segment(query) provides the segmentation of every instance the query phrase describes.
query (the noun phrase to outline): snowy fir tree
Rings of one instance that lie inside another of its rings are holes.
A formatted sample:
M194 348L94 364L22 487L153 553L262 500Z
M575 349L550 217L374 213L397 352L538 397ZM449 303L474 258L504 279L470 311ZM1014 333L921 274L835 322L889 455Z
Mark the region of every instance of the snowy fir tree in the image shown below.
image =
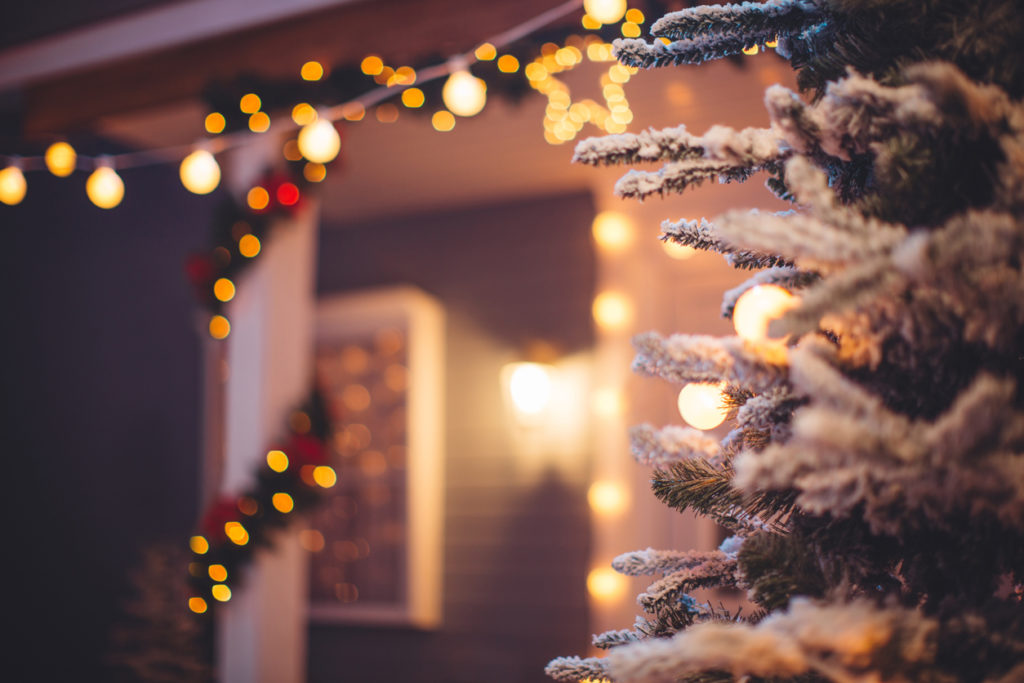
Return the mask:
M576 149L576 161L589 164L663 163L659 170L630 170L617 184L618 195L639 199L683 191L706 180L742 181L762 171L770 190L793 205L781 213L734 211L709 219L665 221L661 238L722 254L735 268L757 270L747 283L725 294L722 313L731 317L738 298L753 287L778 286L796 295L796 304L770 322L767 335L724 338L646 333L636 338L636 371L680 383L721 383L733 430L721 442L694 428L640 426L630 435L636 460L653 467L653 493L671 508L704 514L733 533L716 551L644 550L619 556L612 565L624 575L660 577L637 599L644 613L631 628L594 636L605 657L555 659L546 670L553 679L632 682L791 681L882 682L1024 681L1024 44L1024 9L1017 0L773 0L698 7L672 12L652 25L653 40L618 40L618 60L638 68L694 64L767 44L796 68L801 94L774 85L765 93L770 128L737 130L717 126L698 136L682 127L585 140ZM738 616L700 604L687 594L707 586L743 589L757 610Z

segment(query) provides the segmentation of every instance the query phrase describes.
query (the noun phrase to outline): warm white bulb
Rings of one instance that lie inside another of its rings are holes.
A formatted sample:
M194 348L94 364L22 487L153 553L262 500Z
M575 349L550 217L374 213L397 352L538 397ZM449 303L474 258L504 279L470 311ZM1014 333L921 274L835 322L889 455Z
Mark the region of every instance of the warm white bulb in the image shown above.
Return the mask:
M595 321L600 328L609 331L619 331L627 328L632 323L634 313L632 301L625 294L615 291L605 291L596 296L592 305L592 313Z
M738 299L734 307L732 318L737 335L746 341L761 342L771 339L768 332L770 323L779 318L798 304L799 299L787 290L776 285L759 285L746 290Z
M549 403L551 392L551 378L544 366L534 363L522 363L516 365L511 374L509 381L509 391L514 407L523 414L535 415L541 412Z
M306 159L312 162L324 164L328 163L336 158L340 150L341 142L340 137L332 122L326 118L321 116L315 121L304 126L298 136L298 146L301 153Z
M595 600L607 603L616 602L625 597L628 587L627 578L608 567L598 567L589 572L587 578L587 585L588 591Z
M627 8L627 4L626 0L584 0L584 8L587 14L596 20L604 24L610 24L618 21L625 15Z
M605 211L598 214L595 218L592 225L592 233L598 247L610 252L621 252L631 246L634 240L634 226L630 217L622 213L613 211Z
M65 141L60 141L52 144L47 148L44 158L48 170L54 175L60 177L65 177L71 174L75 170L77 159L77 155L73 147Z
M194 151L184 158L179 167L179 173L182 183L186 189L195 194L205 195L213 191L219 184L221 177L220 167L212 154L206 150L199 149Z
M476 115L484 108L486 101L486 85L484 81L473 76L467 70L459 70L452 73L443 86L442 95L443 100L448 110L457 115L467 117Z
M614 517L624 512L628 504L628 496L624 486L619 482L608 480L594 482L588 490L587 497L589 505L595 514L604 517Z
M715 428L725 420L728 410L724 405L722 388L722 384L692 383L683 387L678 396L677 404L680 414L686 422L696 429L707 430Z
M27 189L26 181L20 168L12 165L0 170L0 202L9 205L15 205L20 203L25 196Z
M89 198L96 206L106 209L114 208L122 201L124 194L124 185L122 180L116 172L110 166L99 166L88 178L86 184L86 191Z

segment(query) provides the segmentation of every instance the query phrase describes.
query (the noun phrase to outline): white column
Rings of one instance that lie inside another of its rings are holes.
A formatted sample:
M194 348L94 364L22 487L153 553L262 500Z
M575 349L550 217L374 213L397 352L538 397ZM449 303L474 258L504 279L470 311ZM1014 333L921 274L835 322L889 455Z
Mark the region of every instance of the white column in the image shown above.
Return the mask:
M264 240L261 254L236 282L237 292L225 311L232 327L226 342L228 373L224 395L224 459L219 490L225 494L238 494L249 486L271 443L284 434L288 413L306 398L311 383L315 301L314 278L318 206L311 201L293 217L276 221ZM298 683L305 679L308 581L306 559L294 528L276 534L273 551L259 549L229 602L221 606L218 616L217 663L218 678L224 683ZM242 196L267 159L280 147L268 136L266 147L252 146L233 152L226 170L234 182L236 195Z

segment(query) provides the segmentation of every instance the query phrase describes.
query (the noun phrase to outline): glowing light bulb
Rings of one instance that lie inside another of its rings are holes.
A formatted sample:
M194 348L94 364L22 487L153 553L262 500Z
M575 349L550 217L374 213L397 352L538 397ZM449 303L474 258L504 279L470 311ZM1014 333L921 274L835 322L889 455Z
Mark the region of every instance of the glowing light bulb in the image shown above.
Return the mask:
M597 244L601 248L610 252L620 252L626 250L634 242L634 226L629 216L619 212L605 211L598 214L595 218L592 225L592 233Z
M627 582L624 576L607 567L599 567L590 571L587 577L587 587L588 591L594 599L603 602L616 602L625 596L627 591Z
M609 24L619 21L625 14L627 10L627 4L626 0L584 0L584 8L587 14L595 20L604 24Z
M442 89L442 98L447 108L453 113L459 116L468 117L478 114L486 104L486 85L484 81L471 75L468 70L462 69L454 72L450 75Z
M208 608L205 600L199 597L191 597L188 602L189 608L193 613L202 614L206 612Z
M27 185L23 174L20 168L14 165L11 165L0 171L0 202L9 205L15 205L19 203L23 200L27 190Z
M122 180L112 167L101 163L89 177L86 183L86 192L90 200L99 208L110 209L120 205L124 195L124 184Z
M288 467L289 461L287 456L282 450L270 450L267 455L267 462L269 467L274 471L280 473L285 471Z
M185 188L192 193L202 195L209 194L219 185L221 174L220 168L215 158L208 150L198 149L186 156L180 164L179 173L181 181Z
M315 121L303 127L298 136L298 146L302 154L307 160L318 163L328 163L336 158L340 150L340 136L331 121L321 116Z
M599 327L609 331L617 331L627 328L633 321L633 306L631 300L624 294L614 291L606 291L595 297L592 307L592 313L595 321Z
M337 476L335 470L329 466L316 466L313 471L313 478L316 484L323 488L331 488L337 483Z
M216 584L211 589L211 594L217 601L225 602L231 599L231 591L229 587L223 584Z
M292 498L288 493L279 492L272 495L272 504L275 509L284 514L290 513L294 508L294 502Z
M209 544L205 537L198 535L190 537L190 549L196 554L205 554L209 549Z
M600 516L613 517L622 513L628 505L628 497L624 485L615 481L606 480L594 482L588 490L587 499L589 504L594 513Z
M528 415L535 415L543 411L550 401L551 389L551 380L549 372L543 365L535 363L519 363L513 365L509 380L509 393L513 404L518 411Z
M51 144L46 150L44 159L48 170L54 175L58 177L66 177L72 173L75 169L77 160L77 155L73 147L66 142L61 141Z
M693 256L697 252L694 248L689 246L680 244L670 240L662 241L662 247L666 254L670 257L677 260L684 260Z
M798 305L800 299L778 285L759 285L746 290L737 300L733 310L732 320L738 336L747 341L754 342L770 341L769 328L771 322L781 317L788 311Z
M696 429L707 430L715 428L724 421L728 413L723 401L723 384L705 383L691 383L683 387L678 396L677 404L680 414L686 422Z

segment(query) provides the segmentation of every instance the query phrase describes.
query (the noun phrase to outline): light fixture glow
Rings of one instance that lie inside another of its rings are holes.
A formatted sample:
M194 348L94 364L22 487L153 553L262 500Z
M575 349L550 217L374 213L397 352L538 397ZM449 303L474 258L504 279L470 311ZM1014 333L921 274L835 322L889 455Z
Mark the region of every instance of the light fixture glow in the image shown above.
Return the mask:
M459 116L468 117L478 114L484 107L486 103L486 83L482 80L471 75L468 70L461 69L452 73L446 81L442 90L442 98L447 108L453 113Z
M622 599L626 594L628 585L626 578L608 567L598 567L589 572L586 583L588 591L595 600L602 602L616 602Z
M628 496L624 486L618 482L609 480L595 481L588 490L587 497L588 503L595 514L604 517L614 517L624 512L628 504Z
M60 141L52 144L48 147L45 153L45 163L49 171L54 175L58 177L66 177L72 173L75 169L77 160L77 155L73 147L65 141Z
M86 192L90 200L99 208L110 209L120 205L124 195L124 183L118 174L108 165L99 165L86 181Z
M592 233L598 247L610 252L620 252L626 250L634 242L634 226L630 217L620 212L610 211L603 211L596 216L592 225Z
M754 342L770 341L769 328L771 322L781 317L788 311L798 305L799 299L784 288L771 284L752 287L743 293L737 300L733 310L732 320L738 336L747 341Z
M20 168L14 165L12 165L0 170L0 202L9 205L15 205L19 203L24 199L27 189L27 185L23 174Z
M604 24L614 23L620 20L625 14L627 10L627 4L626 0L584 0L584 8L587 14L595 20Z
M310 161L325 164L335 159L339 153L341 143L339 134L332 122L321 116L315 121L303 127L298 136L298 146L303 156Z
M545 409L550 401L552 385L550 374L544 365L533 363L519 363L514 366L509 377L509 394L516 409L522 413L529 415L536 415Z
M219 185L221 174L220 168L215 158L208 150L199 149L194 151L184 158L179 167L179 173L182 184L190 192L201 195L209 194Z
M620 331L628 327L633 322L633 305L631 301L625 294L615 291L605 291L595 297L592 307L592 312L595 322L603 329L610 331Z
M677 406L681 416L689 424L696 429L707 430L715 428L723 422L729 413L723 402L723 384L713 383L691 383L683 387L677 398Z

